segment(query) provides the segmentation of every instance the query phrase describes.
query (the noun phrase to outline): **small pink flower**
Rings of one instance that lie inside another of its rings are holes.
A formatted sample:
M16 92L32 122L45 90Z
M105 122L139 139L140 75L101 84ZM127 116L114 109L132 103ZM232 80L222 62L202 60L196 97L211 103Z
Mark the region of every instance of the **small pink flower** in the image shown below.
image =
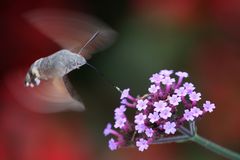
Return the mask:
M147 137L151 138L149 137L152 137L154 132L152 128L148 128L145 130L145 135L146 133Z
M153 123L159 120L159 118L160 118L158 113L156 112L152 113L150 113L148 117L149 118L151 123Z
M183 87L179 87L181 88L175 89L174 94L175 92L177 96L182 97L186 96L187 94L187 90Z
M141 99L137 101L137 103L136 107L139 111L144 110L148 107L147 106L148 100L147 99L143 100Z
M112 151L117 149L118 145L117 141L116 143L115 140L112 138L110 139L108 145L109 143L108 147L109 145L109 149Z
M166 70L162 70L158 73L161 75L165 76L166 77L170 76L173 72L173 70L168 70L164 69Z
M194 102L196 102L200 100L201 98L201 93L199 93L193 92L189 94L189 99Z
M112 126L109 122L104 130L104 135L106 136L110 134L111 132L111 130Z
M135 116L135 121L133 121L137 124L144 124L145 119L146 121L147 116L142 113L139 113L139 114Z
M186 120L189 121L193 121L194 119L193 113L187 109L185 110L184 111L184 115L183 115Z
M162 80L162 84L167 85L172 85L175 81L175 79L174 78L166 77Z
M162 82L163 76L161 75L156 73L151 76L153 77L150 77L150 81L153 83L158 84L160 84L161 80Z
M192 112L192 114L194 117L198 117L198 116L202 115L203 111L196 107L192 107L194 108L191 108L190 112Z
M183 72L179 71L175 73L177 76L187 78L188 77L188 73L187 72Z
M139 133L143 133L145 131L146 127L144 124L138 124L135 126L135 130Z
M164 101L160 100L156 102L155 101L153 106L155 107L154 110L155 112L159 112L163 110L164 110L167 105L168 104Z
M114 111L115 113L115 117L119 117L120 116L121 117L124 113L126 111L126 107L123 105L121 105L121 106L115 109Z
M214 112L212 111L216 108L214 103L209 102L211 101L206 101L203 105L204 111L212 113L210 112Z
M120 117L117 119L116 120L114 126L114 128L118 128L122 129L124 127L127 120L124 116L124 118Z
M170 107L165 107L165 109L164 110L160 112L160 117L164 119L166 119L172 116L171 109Z
M157 92L160 88L160 87L155 85L151 85L148 90L149 92L153 94L157 93Z
M168 97L169 103L175 106L179 105L179 102L181 102L181 98L176 95L173 95Z
M195 88L193 84L191 83L186 82L186 83L183 84L183 85L187 91L189 93L190 93L195 90Z
M125 99L122 99L121 102L122 105L127 105L128 103L129 102Z
M138 147L139 151L143 152L144 150L148 149L149 146L147 140L146 140L142 138L136 142L136 146Z
M169 122L169 121L165 123L163 127L165 131L166 134L174 134L176 132L176 128L174 127L176 127L176 123L174 122Z
M128 97L129 95L129 93L130 89L128 88L129 89L124 89L122 92L120 99L123 99Z

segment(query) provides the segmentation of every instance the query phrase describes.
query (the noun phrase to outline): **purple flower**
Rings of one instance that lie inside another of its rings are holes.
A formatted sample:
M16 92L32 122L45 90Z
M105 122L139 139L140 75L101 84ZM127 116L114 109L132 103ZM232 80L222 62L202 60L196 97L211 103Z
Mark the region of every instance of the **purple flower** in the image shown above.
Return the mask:
M165 131L166 134L171 134L169 133L174 134L176 132L176 128L174 127L176 127L176 123L174 122L169 122L169 121L165 123L163 127Z
M136 107L139 111L144 110L148 107L147 106L148 100L147 99L143 100L141 99L137 101L137 103Z
M214 103L209 102L211 101L206 101L203 105L204 111L212 113L210 112L214 112L212 111L216 108Z
M121 118L123 117L118 117L118 119L116 119L115 123L114 128L118 128L122 129L124 127L127 120L125 117Z
M195 88L193 84L191 83L186 82L186 83L183 84L183 85L187 91L189 93L190 93L195 90Z
M157 93L157 92L160 88L160 87L155 85L151 85L148 90L149 92L153 94Z
M189 99L194 102L199 101L201 98L201 93L200 93L193 92L189 94Z
M145 124L138 124L135 126L135 130L139 133L143 133L144 132L146 128Z
M151 76L153 77L150 77L150 81L153 83L158 84L160 84L161 80L162 82L163 76L161 75L156 73Z
M187 109L185 110L184 111L184 115L183 115L186 120L189 121L193 121L194 119L193 113Z
M169 103L175 106L179 105L179 102L181 102L181 98L176 95L173 95L168 97Z
M153 106L155 107L154 110L156 112L160 112L165 109L165 108L167 105L168 104L164 101L160 100L156 102L155 101Z
M185 126L188 121L193 121L197 119L207 112L211 112L215 109L215 105L209 101L206 101L203 105L203 109L197 107L201 98L201 93L196 92L193 84L188 82L184 82L184 78L188 78L188 73L179 71L174 74L172 70L163 70L158 73L154 74L149 78L152 83L148 89L149 92L142 96L138 96L138 99L129 95L130 88L123 90L121 97L121 105L114 110L114 115L115 122L113 126L108 123L102 134L106 136L110 134L115 137L109 141L109 147L111 150L115 150L121 147L124 147L130 144L135 144L138 148L139 151L147 150L149 145L153 143L160 138L165 137L173 138L175 136L169 134L175 134L180 127ZM132 110L133 116L128 119L126 114L126 109Z
M126 110L126 107L123 105L119 106L121 107L115 109L114 111L115 113L115 117L118 117L123 115Z
M170 76L173 72L173 70L162 70L158 73L161 75L165 76L166 77Z
M128 103L129 102L125 99L122 99L121 102L122 105L127 105Z
M158 112L153 112L155 113L150 113L148 117L149 118L151 123L153 123L159 120L160 117L159 116Z
M146 140L142 138L136 142L136 146L138 147L139 151L143 152L144 150L148 149L149 146L147 140Z
M179 71L174 74L176 75L178 75L176 76L187 78L188 77L188 73L187 72L183 72Z
M137 124L144 124L144 122L147 117L147 116L142 113L139 113L139 114L135 116L135 118L134 122Z
M190 112L192 112L192 115L195 117L199 117L197 116L202 115L203 111L196 107L192 107L194 108L191 108Z
M164 119L166 119L172 116L171 109L170 107L165 107L165 109L164 110L160 112L160 117Z
M175 92L177 96L182 97L186 96L187 94L187 90L183 87L179 87L181 88L175 89L174 94Z
M118 143L116 142L115 141L113 138L111 138L108 143L108 145L111 151L116 150L118 146Z
M123 99L128 97L129 95L129 93L130 89L128 88L129 89L124 89L122 92L120 99Z
M104 135L106 136L110 134L112 129L111 130L112 126L109 122L104 130Z
M170 77L166 77L162 80L162 84L167 85L172 85L175 81L175 79Z
M145 135L146 133L147 137L151 138L152 137L154 132L152 128L147 128L145 131Z

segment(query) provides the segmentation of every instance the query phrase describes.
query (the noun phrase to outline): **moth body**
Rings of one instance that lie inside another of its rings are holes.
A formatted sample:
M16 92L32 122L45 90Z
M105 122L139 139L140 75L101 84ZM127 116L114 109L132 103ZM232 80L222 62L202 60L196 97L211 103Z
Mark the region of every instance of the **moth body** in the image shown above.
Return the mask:
M79 54L77 54L65 49L64 49L46 57L41 58L35 61L31 66L26 76L25 85L33 87L39 85L41 79L42 80L46 80L56 78L61 78L73 70L78 68L87 63L84 57Z

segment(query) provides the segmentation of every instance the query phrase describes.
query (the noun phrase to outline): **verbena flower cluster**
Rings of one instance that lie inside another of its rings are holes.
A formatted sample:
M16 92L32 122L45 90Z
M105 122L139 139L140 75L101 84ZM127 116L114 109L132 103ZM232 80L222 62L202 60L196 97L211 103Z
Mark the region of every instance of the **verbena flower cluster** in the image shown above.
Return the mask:
M123 90L120 98L122 103L114 111L115 115L114 116L115 122L113 127L109 122L104 130L104 135L107 136L111 134L116 138L109 139L109 146L110 150L115 150L121 147L132 145L137 146L139 151L145 151L153 141L167 136L176 134L178 128L186 122L195 120L208 112L212 112L215 108L215 105L209 101L207 101L201 106L197 104L201 99L201 93L197 92L193 84L188 82L183 82L184 78L188 78L188 73L179 71L175 73L175 76L171 76L174 74L173 70L161 70L160 72L152 75L149 79L151 83L147 94L141 97L134 97L129 93L130 89ZM127 118L126 113L127 109L131 110L135 113L134 117Z

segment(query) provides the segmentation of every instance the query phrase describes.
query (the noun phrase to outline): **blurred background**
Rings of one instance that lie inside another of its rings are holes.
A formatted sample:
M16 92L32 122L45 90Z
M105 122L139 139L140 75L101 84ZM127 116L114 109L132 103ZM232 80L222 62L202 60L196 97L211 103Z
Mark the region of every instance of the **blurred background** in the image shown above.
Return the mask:
M71 73L70 78L87 108L85 112L76 112L70 111L44 114L32 111L25 101L30 101L29 95L32 93L23 86L23 78L19 75L26 72L32 62L39 58L53 53L62 48L25 21L22 16L26 12L40 8L57 8L68 9L94 16L107 24L119 33L117 39L111 47L93 56L89 62L98 68L109 79L121 88L131 88L131 95L140 95L145 93L149 85L148 77L162 69L170 69L186 71L191 75L189 81L193 82L201 93L203 100L210 100L216 104L217 108L212 114L208 114L202 119L197 122L199 134L217 143L234 150L240 152L240 107L240 29L240 0L234 0L127 0L80 0L43 0L39 1L21 0L1 0L0 4L1 10L1 21L0 88L0 160L116 160L131 160L138 159L145 160L149 159L154 160L160 159L167 160L175 159L180 160L192 159L219 160L224 159L194 143L153 145L146 151L141 153L135 148L121 149L113 152L109 151L107 143L108 139L104 137L102 132L108 121L113 122L113 109L119 105L119 93L87 66ZM25 95L23 99L19 100L18 94ZM36 100L34 103L37 107L41 107Z

